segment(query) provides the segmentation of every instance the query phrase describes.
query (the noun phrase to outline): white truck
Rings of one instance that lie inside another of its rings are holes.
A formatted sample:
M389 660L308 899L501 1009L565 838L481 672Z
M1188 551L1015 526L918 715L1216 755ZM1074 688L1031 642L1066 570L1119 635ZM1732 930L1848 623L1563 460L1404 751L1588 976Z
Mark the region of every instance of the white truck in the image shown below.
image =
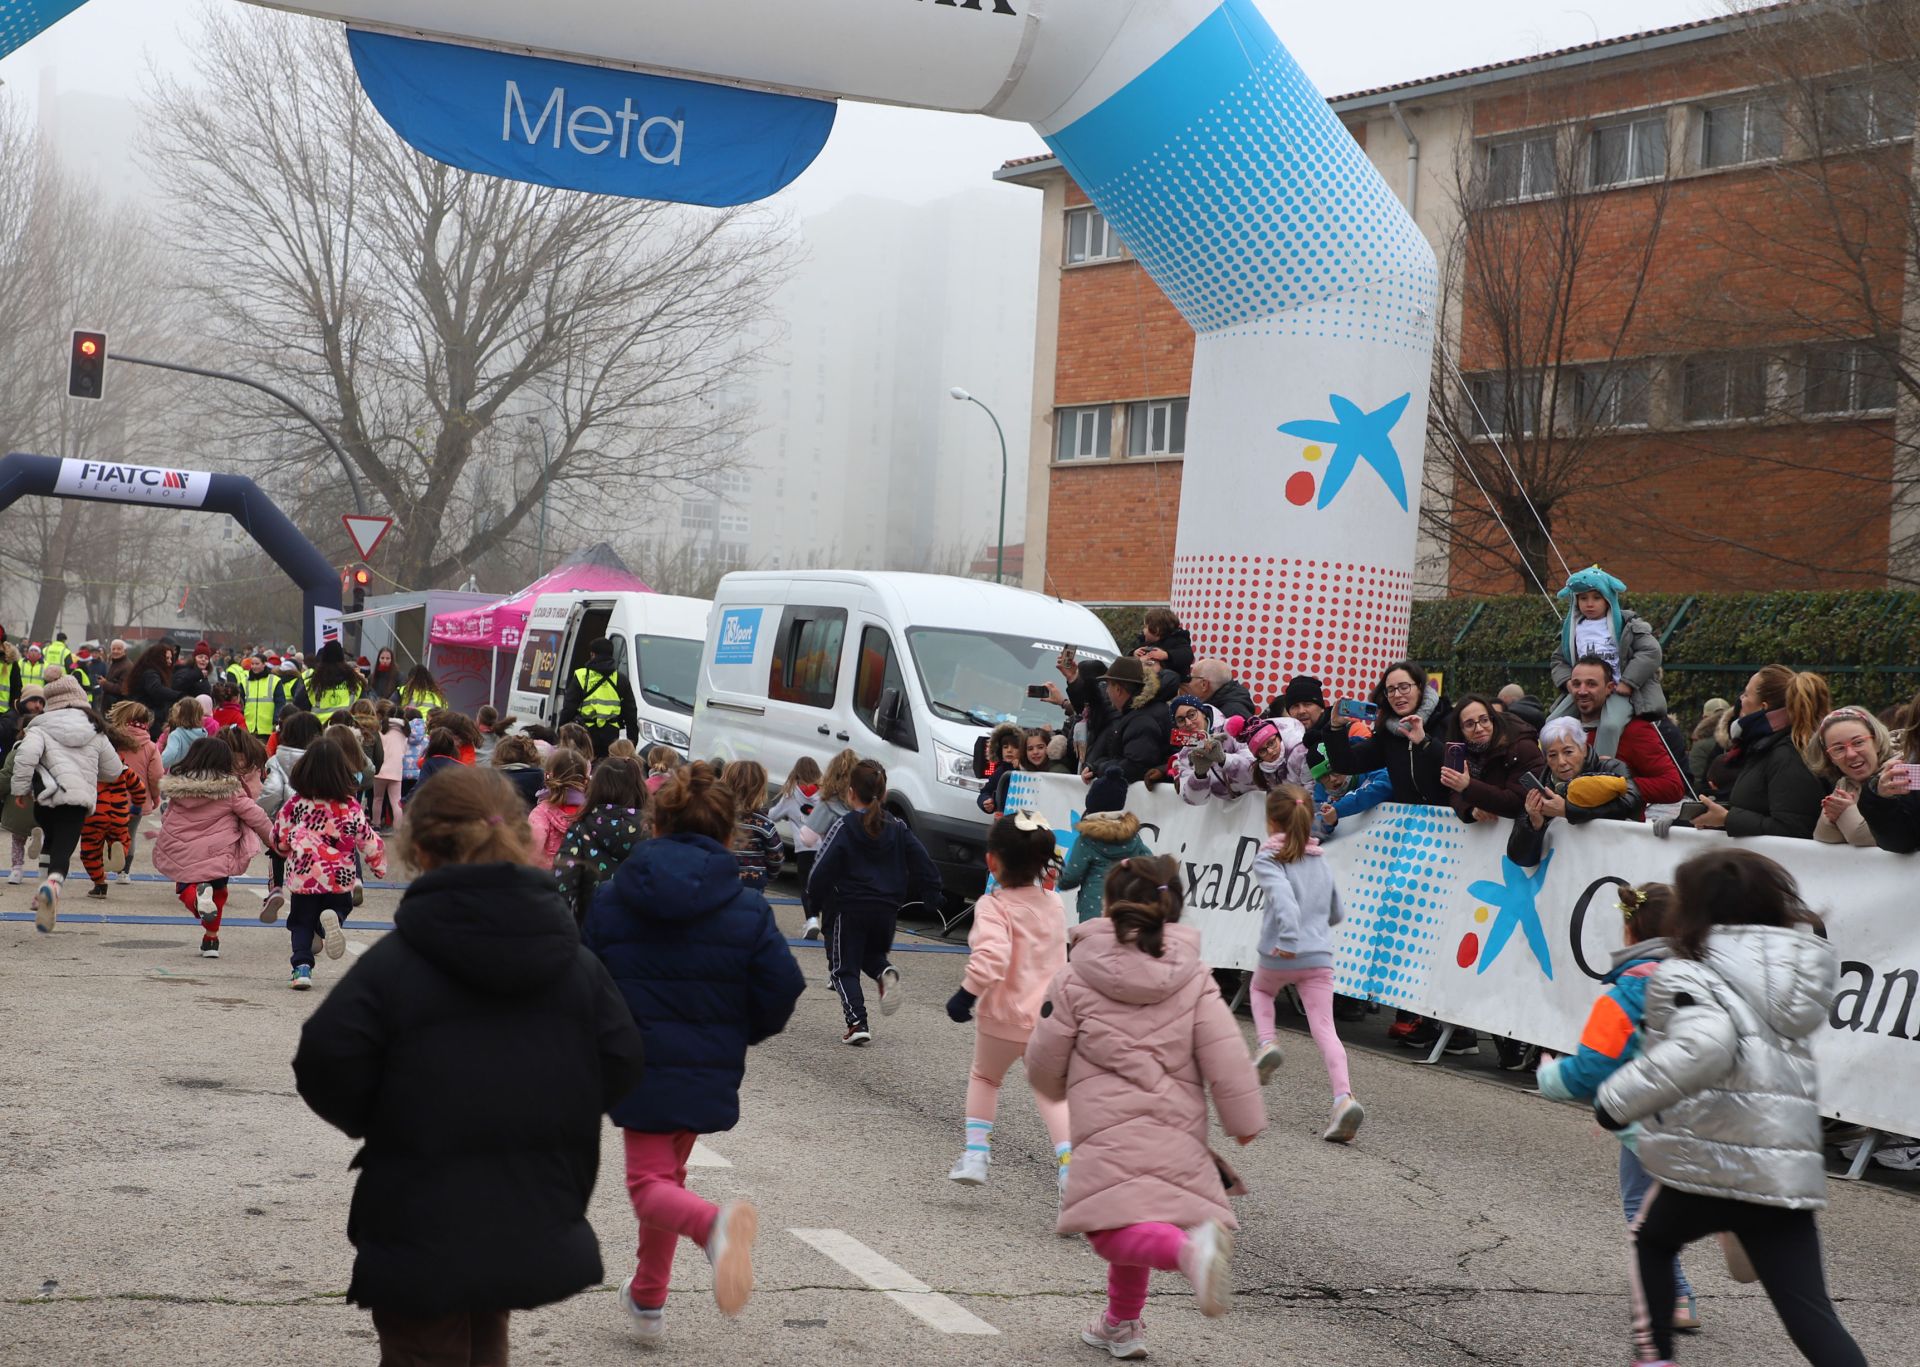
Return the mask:
M586 591L542 595L527 619L506 708L523 724L556 725L573 673L587 662L589 643L603 636L612 642L615 665L633 689L641 733L630 738L642 749L663 743L687 754L696 680L710 606L707 600L647 593Z

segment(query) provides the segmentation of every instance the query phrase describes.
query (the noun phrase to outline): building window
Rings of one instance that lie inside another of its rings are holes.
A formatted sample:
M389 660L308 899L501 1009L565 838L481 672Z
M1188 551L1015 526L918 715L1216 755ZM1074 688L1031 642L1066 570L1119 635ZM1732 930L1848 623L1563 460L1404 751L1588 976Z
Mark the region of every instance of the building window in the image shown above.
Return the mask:
M1467 391L1471 409L1471 431L1475 437L1504 437L1533 434L1539 426L1544 377L1538 372L1524 372L1518 375L1496 374L1467 377Z
M1662 114L1596 129L1590 136L1589 183L1594 188L1607 188L1661 179L1667 174L1667 120Z
M1822 111L1822 134L1828 146L1838 148L1886 144L1911 139L1915 130L1915 112L1912 94L1890 83L1880 82L1857 82L1832 86L1826 91Z
M845 610L820 607L788 606L785 612L771 663L768 695L771 700L824 708L833 707L846 628Z
M1684 363L1682 375L1682 415L1686 422L1699 424L1754 419L1765 415L1767 395L1767 364L1765 356L1757 354L1725 354L1690 358Z
M750 537L750 516L739 513L722 513L718 519L718 531L721 536L739 539Z
M1722 168L1778 159L1784 154L1785 122L1779 105L1770 97L1752 96L1740 100L1706 108L1703 117L1702 165L1706 168Z
M1061 408L1056 411L1057 448L1056 460L1067 461L1107 458L1111 453L1111 434L1113 411L1110 406Z
M1485 189L1487 202L1495 204L1517 202L1550 196L1555 190L1555 137L1549 133L1491 144L1486 148Z
M1128 254L1117 233L1099 209L1090 206L1068 210L1067 215L1067 264L1079 264L1122 259Z
M1184 454L1188 409L1188 399L1144 401L1128 405L1128 455L1133 458Z
M1577 409L1585 426L1597 429L1622 429L1645 428L1650 425L1652 380L1651 366L1644 361L1623 364L1581 367L1575 374L1575 394Z
M1811 416L1836 416L1890 411L1896 406L1899 380L1880 348L1868 343L1851 343L1809 348L1805 358L1804 411Z
M716 527L718 512L718 505L712 502L682 502L680 512L680 526L682 530L699 533L713 531Z

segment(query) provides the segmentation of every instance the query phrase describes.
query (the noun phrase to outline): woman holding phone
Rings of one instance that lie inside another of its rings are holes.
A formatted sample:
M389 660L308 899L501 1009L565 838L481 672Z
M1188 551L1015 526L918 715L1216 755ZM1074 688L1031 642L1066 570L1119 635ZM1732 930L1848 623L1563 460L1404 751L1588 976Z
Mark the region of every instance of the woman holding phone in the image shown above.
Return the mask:
M1452 794L1452 805L1462 821L1470 823L1498 819L1520 819L1526 812L1527 779L1540 780L1546 763L1532 729L1516 718L1497 709L1487 696L1473 693L1459 703L1453 714L1452 742L1447 745L1438 781Z
M1372 737L1361 739L1351 735L1352 718L1338 709L1326 736L1326 753L1334 772L1360 775L1385 768L1393 785L1393 801L1418 805L1451 805L1452 793L1439 779L1445 756L1443 739L1452 725L1452 708L1421 667L1410 661L1399 661L1387 667L1371 696L1377 715Z
M1898 853L1920 852L1920 694L1916 696L1905 712L1905 730L1895 738L1895 751L1876 776L1861 785L1858 800L1859 810L1880 849Z

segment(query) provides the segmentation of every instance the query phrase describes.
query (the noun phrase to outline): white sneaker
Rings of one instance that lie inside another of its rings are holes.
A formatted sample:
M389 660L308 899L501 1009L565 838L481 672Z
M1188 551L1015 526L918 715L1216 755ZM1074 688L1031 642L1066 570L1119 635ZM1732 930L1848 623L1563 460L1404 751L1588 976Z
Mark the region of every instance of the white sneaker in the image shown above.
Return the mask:
M124 886L131 884L132 878L130 870L124 869L115 874L113 880Z
M1137 1319L1116 1324L1110 1323L1103 1309L1097 1312L1081 1336L1082 1342L1091 1346L1106 1348L1114 1359L1143 1359L1147 1354L1142 1321Z
M42 883L37 889L33 900L36 929L41 933L49 933L55 928L58 912L59 890L58 884L48 881Z
M632 1278L622 1287L622 1298L628 1316L629 1328L634 1337L643 1341L656 1341L664 1337L664 1308L645 1309L635 1303L632 1297Z
M275 887L267 890L259 917L261 923L272 924L277 921L281 910L285 902L285 896L281 889Z
M1277 1042L1268 1041L1260 1045L1254 1056L1253 1062L1257 1072L1260 1085L1266 1086L1284 1062L1284 1054Z
M1351 1143L1365 1118L1364 1108L1350 1095L1339 1099L1334 1105L1330 1125L1322 1136L1324 1141L1342 1144Z
M346 941L336 912L330 908L321 911L319 918L319 925L323 940L325 954L331 959L337 960L346 953Z
M890 1016L896 1013L900 1006L902 999L901 977L898 970L889 964L878 977L879 1011L882 1016Z
M713 1293L717 1306L724 1315L737 1316L743 1310L753 1290L752 1247L757 1236L758 1214L754 1204L744 1200L729 1200L721 1205L705 1250L714 1272Z
M984 1185L988 1179L991 1158L989 1151L969 1148L965 1149L948 1174L950 1181L971 1186Z
M11 871L7 880L8 884L16 886L20 885L23 880L23 869L19 868L15 868Z
M204 922L214 914L216 909L211 890L203 886L198 890L197 901L197 913Z
M1231 1310L1233 1293L1230 1262L1233 1250L1233 1235L1218 1220L1210 1220L1187 1231L1189 1238L1179 1254L1179 1269L1194 1289L1197 1308L1208 1318L1223 1316Z
M808 941L819 941L822 936L821 920L816 916L808 916L805 921L802 932L801 939Z
M26 854L29 862L37 862L42 849L43 839L43 832L37 826L30 834L27 841Z

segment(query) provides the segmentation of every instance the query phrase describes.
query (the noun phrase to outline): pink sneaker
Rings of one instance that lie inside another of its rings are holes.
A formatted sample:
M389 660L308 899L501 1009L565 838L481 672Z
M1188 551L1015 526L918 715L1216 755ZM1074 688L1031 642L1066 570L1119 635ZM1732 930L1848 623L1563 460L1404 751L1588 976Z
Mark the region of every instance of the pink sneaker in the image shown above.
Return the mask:
M1082 1341L1090 1346L1105 1347L1115 1359L1139 1359L1148 1355L1144 1337L1143 1322L1138 1319L1115 1323L1109 1320L1105 1310L1096 1313L1081 1335Z

